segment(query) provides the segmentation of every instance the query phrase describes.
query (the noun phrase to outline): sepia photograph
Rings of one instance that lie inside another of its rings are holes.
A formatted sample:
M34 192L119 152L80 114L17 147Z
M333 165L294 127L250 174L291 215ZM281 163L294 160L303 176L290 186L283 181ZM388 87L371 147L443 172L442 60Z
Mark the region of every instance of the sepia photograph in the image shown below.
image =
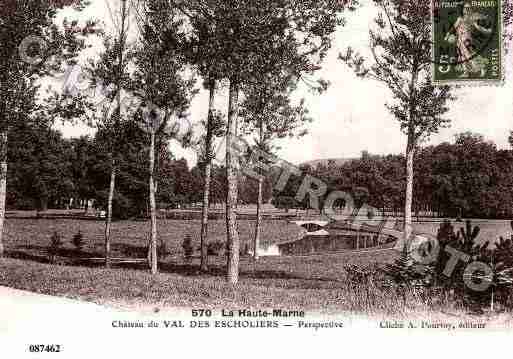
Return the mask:
M396 357L446 355L478 357L493 355L513 332L513 20L512 0L0 0L0 354L8 358L85 358L108 356L136 358L160 355L183 357L341 356L392 355Z

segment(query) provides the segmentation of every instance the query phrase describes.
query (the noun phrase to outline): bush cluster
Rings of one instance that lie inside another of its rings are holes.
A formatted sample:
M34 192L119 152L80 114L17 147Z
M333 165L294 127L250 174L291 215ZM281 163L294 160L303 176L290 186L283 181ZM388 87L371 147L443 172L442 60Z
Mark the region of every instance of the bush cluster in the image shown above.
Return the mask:
M194 253L194 248L192 242L192 237L190 234L186 234L183 241L182 246L184 258L185 260L189 261L191 260Z
M416 286L434 288L446 294L451 300L459 303L464 307L479 311L488 306L493 310L499 306L513 308L513 235L508 239L500 238L494 243L478 240L480 228L467 221L465 227L456 230L450 221L445 220L439 227L437 237L439 248L436 258L433 263L425 264L415 262L405 247L399 258L393 263L383 267L383 271L388 279L396 286L410 289ZM469 259L467 263L478 262L484 263L491 269L491 274L478 271L471 277L467 278L465 272L466 264L459 261L452 271L449 277L445 271L452 257L451 253L447 251L449 247L466 254ZM469 281L488 284L488 289L481 291L472 290L467 284ZM513 230L513 220L511 226Z
M84 243L84 239L83 235L80 230L72 237L72 243L75 247L76 249L80 251L83 249Z
M56 257L58 254L60 249L63 244L61 235L56 231L54 231L54 232L50 238L50 241L47 252L48 252L49 260L51 263L55 263Z

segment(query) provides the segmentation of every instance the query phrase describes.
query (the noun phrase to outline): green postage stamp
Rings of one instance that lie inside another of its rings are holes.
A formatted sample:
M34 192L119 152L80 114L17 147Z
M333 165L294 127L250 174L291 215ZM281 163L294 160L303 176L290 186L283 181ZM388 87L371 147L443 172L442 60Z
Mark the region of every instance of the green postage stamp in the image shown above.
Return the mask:
M497 83L503 80L502 47L503 38L502 23L502 7L501 0L469 0L465 1L433 0L432 5L432 34L433 78L434 82L439 84L452 83Z

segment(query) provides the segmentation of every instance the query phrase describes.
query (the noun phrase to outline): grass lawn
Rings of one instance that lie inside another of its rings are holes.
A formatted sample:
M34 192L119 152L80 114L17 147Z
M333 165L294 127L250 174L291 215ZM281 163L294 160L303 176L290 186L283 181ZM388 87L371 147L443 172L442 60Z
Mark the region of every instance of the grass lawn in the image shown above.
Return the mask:
M322 312L367 312L369 303L362 302L357 294L349 289L343 275L343 266L350 263L361 264L373 261L389 261L393 254L389 250L373 254L368 253L294 258L264 258L256 265L249 259L243 259L241 265L241 279L236 288L224 282L224 267L222 259L214 260L209 275L199 275L196 271L198 263L182 264L167 262L160 262L161 273L152 277L144 267L116 268L107 270L102 268L60 266L6 258L0 261L0 285L41 293L95 302L101 304L133 308L205 307L216 308L279 308L312 310ZM383 294L378 298L374 298L375 310L398 309L393 296L387 297ZM411 305L419 305L412 300Z
M56 231L62 236L64 252L74 256L71 238L80 230L84 237L85 245L83 251L85 255L102 258L104 249L104 223L100 221L89 221L66 219L12 219L6 221L4 238L7 252L13 257L26 258L32 256L40 256L45 254L52 234ZM150 229L149 222L143 221L120 221L113 223L111 234L112 256L119 257L146 258L146 250ZM200 220L183 221L171 220L158 220L158 236L164 241L172 256L182 257L182 243L186 234L190 234L196 247L200 246ZM264 221L262 228L262 243L266 244L278 241L284 241L298 238L303 231L300 227L280 220ZM208 240L225 242L226 237L226 226L223 220L212 221L209 224L209 231ZM242 220L237 223L242 244L241 249L246 243L250 246L254 230L254 221Z
M179 221L165 220L159 221L159 232L173 253L159 263L161 273L156 276L151 276L146 265L123 265L107 270L97 265L81 266L65 266L43 263L50 236L55 231L60 232L66 242L65 249L70 256L75 254L70 243L71 238L80 228L86 240L84 251L88 256L102 256L103 246L103 223L94 221L64 220L9 219L6 223L5 239L8 258L0 260L0 285L41 293L90 301L101 304L133 308L206 307L238 308L242 307L300 309L322 312L380 313L405 314L450 310L452 304L440 296L416 292L399 295L389 289L361 283L349 283L346 277L345 265L361 265L391 262L398 254L392 250L377 250L320 255L305 257L264 257L255 265L250 258L241 258L239 286L233 287L224 282L225 257L211 257L211 271L201 276L197 271L199 261L196 257L190 264L183 261L181 244L185 234L190 232L196 245L199 245L199 221ZM113 232L113 255L124 257L134 256L145 257L148 227L146 222L123 221L114 223ZM282 221L266 221L264 226L263 241L269 243L292 239L300 235L300 228ZM507 235L509 226L506 221L480 223L483 233L490 236ZM209 230L209 241L225 240L225 227L223 221L212 221ZM252 237L253 221L239 221L239 230L242 242L248 244ZM438 223L420 224L423 231L436 231Z

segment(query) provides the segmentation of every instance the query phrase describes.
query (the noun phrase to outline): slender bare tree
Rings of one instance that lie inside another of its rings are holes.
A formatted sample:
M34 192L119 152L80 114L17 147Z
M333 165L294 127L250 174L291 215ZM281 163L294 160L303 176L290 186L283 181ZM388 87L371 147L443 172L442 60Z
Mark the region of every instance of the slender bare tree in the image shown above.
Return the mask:
M143 119L143 126L149 137L149 190L150 220L151 226L148 253L149 262L152 274L156 274L158 270L158 242L156 197L158 186L157 180L155 155L157 142L161 144L172 138L179 140L184 146L189 144L192 128L181 127L177 120L171 124L169 120L174 119L181 121L184 125L191 99L197 92L194 88L195 76L186 76L185 71L186 61L183 52L169 44L177 44L181 34L181 20L175 7L171 6L165 1L139 1L136 9L140 43L136 52L134 78L132 85L134 95L139 96L142 101Z
M107 153L110 160L110 176L106 209L105 230L104 239L105 265L108 269L111 265L111 237L113 213L113 206L116 183L116 178L118 167L117 158L119 154L120 140L119 135L121 130L122 122L128 119L123 119L122 102L123 91L126 90L128 78L127 69L131 60L129 53L128 35L130 30L131 7L127 0L119 0L115 2L105 2L110 16L113 28L112 33L104 33L104 50L100 55L100 60L96 62L91 61L88 70L90 74L93 86L101 86L113 90L106 94L108 100L101 109L102 114L98 117L99 121L95 124L98 129L103 131L106 136Z
M442 116L447 113L449 102L454 99L448 86L434 86L431 80L431 31L430 1L426 0L411 2L405 2L401 0L374 0L375 5L381 10L376 20L377 28L370 31L371 66L367 67L364 58L350 49L339 57L354 69L357 75L363 78L369 78L383 83L391 90L394 100L386 107L399 122L402 130L407 135L406 154L406 191L404 209L404 243L408 243L412 233L412 215L414 168L414 156L419 142L449 124L450 120Z
M270 159L275 149L274 144L275 140L290 137L301 137L307 134L306 125L312 121L304 104L304 99L296 105L291 102L291 97L299 80L288 71L271 71L259 77L259 81L246 85L243 90L245 97L241 105L241 116L243 120L243 129L245 134L254 132L256 136L254 150L256 155L250 155L259 163L271 166ZM259 255L262 213L263 186L266 172L258 168L258 174L255 179L258 187L255 230L253 240L253 253L255 261L258 260ZM279 63L275 66L280 69Z

